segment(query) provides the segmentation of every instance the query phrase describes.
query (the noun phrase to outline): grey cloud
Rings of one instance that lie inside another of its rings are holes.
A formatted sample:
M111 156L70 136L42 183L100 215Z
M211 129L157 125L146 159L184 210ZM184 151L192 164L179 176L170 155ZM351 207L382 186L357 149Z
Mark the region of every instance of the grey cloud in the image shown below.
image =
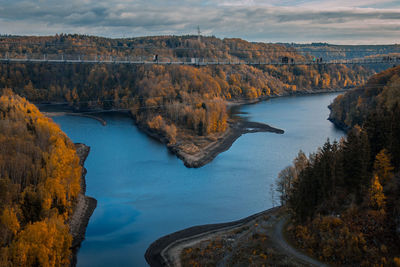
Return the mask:
M290 6L290 1L285 1L285 7L244 5L238 6L218 6L215 1L200 2L192 0L186 1L145 0L135 1L117 0L113 1L99 0L88 0L82 1L74 0L62 2L53 0L31 1L7 0L0 0L0 33L19 34L54 34L58 32L74 32L114 37L165 34L188 34L195 33L195 27L199 24L204 32L222 37L239 37L254 41L279 41L286 42L327 41L348 40L355 43L370 40L370 42L398 42L400 22L400 8L387 10L372 8L364 9L360 8L334 9L328 11L324 9L317 10L309 8ZM298 4L307 1L292 1ZM365 27L367 22L369 26L366 31Z
M277 15L277 17L280 22L295 21L318 21L322 23L331 22L335 22L356 21L364 19L371 20L371 19L388 20L400 20L400 10L396 12L384 12L377 10L368 12L354 11L340 11L328 12L324 11L320 12L310 12L304 11L296 13L282 14Z

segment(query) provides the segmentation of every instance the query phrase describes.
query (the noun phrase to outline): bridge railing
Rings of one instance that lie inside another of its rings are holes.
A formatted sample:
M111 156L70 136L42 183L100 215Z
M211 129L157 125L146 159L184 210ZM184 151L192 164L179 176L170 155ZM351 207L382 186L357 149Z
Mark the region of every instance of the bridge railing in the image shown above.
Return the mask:
M241 59L234 59L200 58L190 58L186 57L182 58L177 58L151 55L135 56L122 56L124 57L95 54L36 54L12 53L4 52L0 54L0 62L27 62L60 63L64 62L69 63L103 63L126 64L170 64L193 65L278 65L300 65L323 64L388 64L400 62L400 56L388 56L369 58L351 59L347 59L324 61L319 60L315 61L298 61L290 60L285 62L278 58L274 60L254 60L250 61Z

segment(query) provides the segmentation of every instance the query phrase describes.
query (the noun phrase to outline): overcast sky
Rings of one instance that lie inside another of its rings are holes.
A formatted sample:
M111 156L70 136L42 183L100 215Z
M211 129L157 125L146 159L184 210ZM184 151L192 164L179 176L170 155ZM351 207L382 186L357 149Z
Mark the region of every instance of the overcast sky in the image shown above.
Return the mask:
M76 33L114 37L129 37L153 35L168 35L195 34L198 24L203 34L221 37L239 37L250 41L307 43L312 42L327 42L341 44L375 44L400 43L400 0L249 0L220 1L214 0L204 1L146 0L8 0L0 0L0 34L37 35L53 35L57 33Z

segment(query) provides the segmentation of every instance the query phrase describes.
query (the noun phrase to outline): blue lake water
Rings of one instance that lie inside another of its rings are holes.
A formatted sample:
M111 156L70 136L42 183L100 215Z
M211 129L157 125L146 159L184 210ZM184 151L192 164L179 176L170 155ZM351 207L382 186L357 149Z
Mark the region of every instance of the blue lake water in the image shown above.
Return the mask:
M130 118L114 115L105 116L108 123L105 127L95 120L78 117L55 117L54 119L74 142L81 142L91 146L91 151L85 165L88 171L86 178L88 195L98 199L98 205L89 223L86 236L78 255L78 266L147 266L144 257L145 251L151 242L164 235L190 226L236 220L272 207L273 203L270 188L280 170L289 165L300 149L307 153L313 152L328 139L338 139L345 134L333 126L327 119L329 113L328 106L338 94L323 94L319 95L275 98L265 102L245 106L240 109L253 121L263 122L285 130L285 134L263 133L247 134L239 138L229 150L217 156L214 161L199 169L188 169L174 155L170 154L165 146L148 137L137 129Z

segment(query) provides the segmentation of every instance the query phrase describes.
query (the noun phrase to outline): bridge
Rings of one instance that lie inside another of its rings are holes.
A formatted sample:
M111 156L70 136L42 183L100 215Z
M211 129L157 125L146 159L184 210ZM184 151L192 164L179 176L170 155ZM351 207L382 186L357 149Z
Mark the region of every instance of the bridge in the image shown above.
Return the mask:
M150 65L192 65L196 66L219 65L271 65L275 66L288 65L311 65L342 64L347 65L388 64L393 64L400 63L400 57L387 57L389 56L370 58L332 60L324 61L321 59L317 59L306 61L295 61L286 57L280 58L280 60L270 61L256 61L234 60L229 60L223 59L219 60L213 59L191 58L181 58L177 59L161 58L154 60L148 57L139 57L133 58L129 57L101 56L96 55L92 56L82 55L22 55L10 57L7 55L0 57L0 63L23 63L52 64L99 64Z

